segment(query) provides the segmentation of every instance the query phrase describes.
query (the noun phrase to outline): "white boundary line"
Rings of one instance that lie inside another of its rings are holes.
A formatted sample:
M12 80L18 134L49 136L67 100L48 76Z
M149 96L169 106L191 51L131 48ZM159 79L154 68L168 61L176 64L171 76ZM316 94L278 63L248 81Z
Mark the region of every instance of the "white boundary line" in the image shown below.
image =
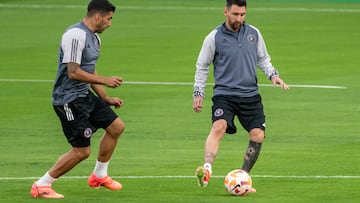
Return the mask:
M128 81L123 83L123 84L136 85L165 85L184 86L191 86L195 83L187 82L155 82L137 81ZM5 82L24 83L52 83L55 81L51 80L45 80L27 79L0 79L0 82ZM306 88L311 88L330 89L345 89L348 87L340 86L320 85L302 85L292 84L294 85L289 85L289 87ZM268 87L272 87L272 84L257 84L260 86ZM208 85L214 85L214 83L208 83Z
M261 7L255 7L250 9L253 11L257 11L272 12L276 11L297 12L316 12L337 13L360 13L360 9L338 8L288 8L266 7L267 8ZM223 7L203 7L169 6L118 6L118 9L123 10L185 10L185 11L189 10L200 11L219 10L223 10ZM4 4L0 4L0 8L16 8L39 9L51 9L55 8L66 9L82 9L87 7L84 5L61 5L53 4L55 5L45 4Z
M257 178L264 178L271 179L269 178L278 179L360 179L360 176L345 176L341 175L327 176L320 175L308 176L296 176L274 175L253 175L250 177ZM112 178L125 179L188 179L195 178L195 176L112 176ZM38 179L41 177L0 177L0 181L13 180L29 180ZM87 176L63 176L62 179L86 179L89 177ZM212 178L223 178L226 176L212 176Z

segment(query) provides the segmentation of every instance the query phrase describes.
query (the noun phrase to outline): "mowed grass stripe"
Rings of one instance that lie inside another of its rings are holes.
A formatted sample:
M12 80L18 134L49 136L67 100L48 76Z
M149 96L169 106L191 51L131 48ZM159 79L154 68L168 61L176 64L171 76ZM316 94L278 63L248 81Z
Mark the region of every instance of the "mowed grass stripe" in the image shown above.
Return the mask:
M319 175L309 176L303 175L305 176L297 176L275 175L253 175L250 177L257 178L264 178L271 179L269 178L282 179L360 179L360 176L345 176L341 175L327 176ZM112 178L125 179L186 179L195 178L195 176L112 176ZM0 177L0 181L9 180L25 180L34 179L38 179L41 177ZM87 176L63 176L62 179L86 179L89 177ZM226 176L211 176L211 178L223 178Z
M360 9L336 8L290 8L266 7L258 7L250 9L253 11L278 12L276 11L297 12L313 12L336 13L360 13ZM218 10L222 10L224 7L196 7L174 6L119 6L119 10L155 10L159 11L168 10L186 10L201 11ZM0 4L0 8L17 8L40 9L52 9L56 8L65 9L82 9L86 7L83 5L57 5L35 4Z
M168 85L187 86L192 85L195 83L189 82L161 82L151 81L153 82L147 81L124 81L123 84L136 85L165 85L170 86ZM343 86L323 85L310 85L288 84L290 87L305 88L312 88L331 89L345 89L348 88ZM11 82L30 83L52 83L55 81L51 80L45 80L25 79L0 79L0 82ZM272 84L258 84L259 86L268 87L272 87ZM214 83L208 83L209 87L210 86L214 85Z

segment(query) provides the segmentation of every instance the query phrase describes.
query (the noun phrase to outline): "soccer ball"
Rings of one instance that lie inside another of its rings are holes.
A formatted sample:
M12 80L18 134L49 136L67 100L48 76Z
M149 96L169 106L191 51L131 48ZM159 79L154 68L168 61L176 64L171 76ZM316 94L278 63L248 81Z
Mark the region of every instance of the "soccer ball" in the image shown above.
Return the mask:
M249 190L252 186L252 182L251 178L249 174L243 170L239 169L235 169L237 170L230 171L226 176L224 181L224 185L227 192L228 192L232 195L243 196L247 194Z

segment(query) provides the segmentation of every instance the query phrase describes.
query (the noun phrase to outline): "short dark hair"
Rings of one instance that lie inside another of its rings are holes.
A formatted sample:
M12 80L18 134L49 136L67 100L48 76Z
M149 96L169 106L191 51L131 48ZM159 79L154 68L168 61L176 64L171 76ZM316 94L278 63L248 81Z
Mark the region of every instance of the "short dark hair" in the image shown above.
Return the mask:
M226 6L229 8L230 7L235 4L236 5L240 7L247 6L246 0L226 0L227 2Z
M105 13L111 12L115 12L116 8L114 5L107 0L91 0L88 5L87 10L87 15L91 15L96 12Z

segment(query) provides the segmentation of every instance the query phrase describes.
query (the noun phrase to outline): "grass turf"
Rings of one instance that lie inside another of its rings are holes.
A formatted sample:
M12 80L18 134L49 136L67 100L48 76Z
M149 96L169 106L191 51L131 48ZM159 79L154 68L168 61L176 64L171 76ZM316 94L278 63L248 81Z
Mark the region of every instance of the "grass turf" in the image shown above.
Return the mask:
M357 78L360 72L356 64L360 42L359 35L360 3L347 3L296 1L257 1L249 3L247 22L258 27L265 38L273 63L279 70L283 79L290 84L343 86L347 89L293 88L287 93L269 87L260 86L267 118L267 137L259 159L252 172L254 185L259 191L238 200L246 202L358 202L359 176L360 167L358 163L360 97L358 91L359 83ZM206 189L198 188L193 174L196 167L202 163L203 143L210 128L211 86L208 86L204 110L200 115L192 112L191 85L134 85L126 83L118 89L108 89L109 94L123 98L126 105L117 112L127 126L111 162L109 172L124 184L124 191L113 192L88 188L85 177L92 171L96 159L98 141L103 131L99 130L92 140L92 155L65 176L78 178L62 178L54 184L54 188L66 197L61 202L232 202L240 198L227 195L222 185L223 177L228 171L241 166L243 154L247 145L247 136L238 123L239 131L236 136L226 136L221 143L220 151L214 166L214 177ZM58 44L61 34L67 26L78 21L84 16L86 1L15 1L0 1L0 15L3 29L0 40L0 58L2 62L0 71L2 91L0 99L1 110L0 127L0 170L1 202L33 202L40 201L30 197L29 192L32 182L46 171L60 155L69 149L61 130L58 120L51 106L51 82L28 82L20 80L53 80L55 76ZM207 0L191 1L156 1L121 1L113 20L113 26L102 34L102 50L97 69L98 73L105 75L119 75L130 81L193 82L194 64L204 36L212 29L223 21L223 2ZM259 72L259 84L270 84L263 75ZM13 83L3 79L21 79ZM165 178L168 176L180 176L183 178ZM38 8L30 6L35 4L44 6ZM161 176L152 178L147 176Z

